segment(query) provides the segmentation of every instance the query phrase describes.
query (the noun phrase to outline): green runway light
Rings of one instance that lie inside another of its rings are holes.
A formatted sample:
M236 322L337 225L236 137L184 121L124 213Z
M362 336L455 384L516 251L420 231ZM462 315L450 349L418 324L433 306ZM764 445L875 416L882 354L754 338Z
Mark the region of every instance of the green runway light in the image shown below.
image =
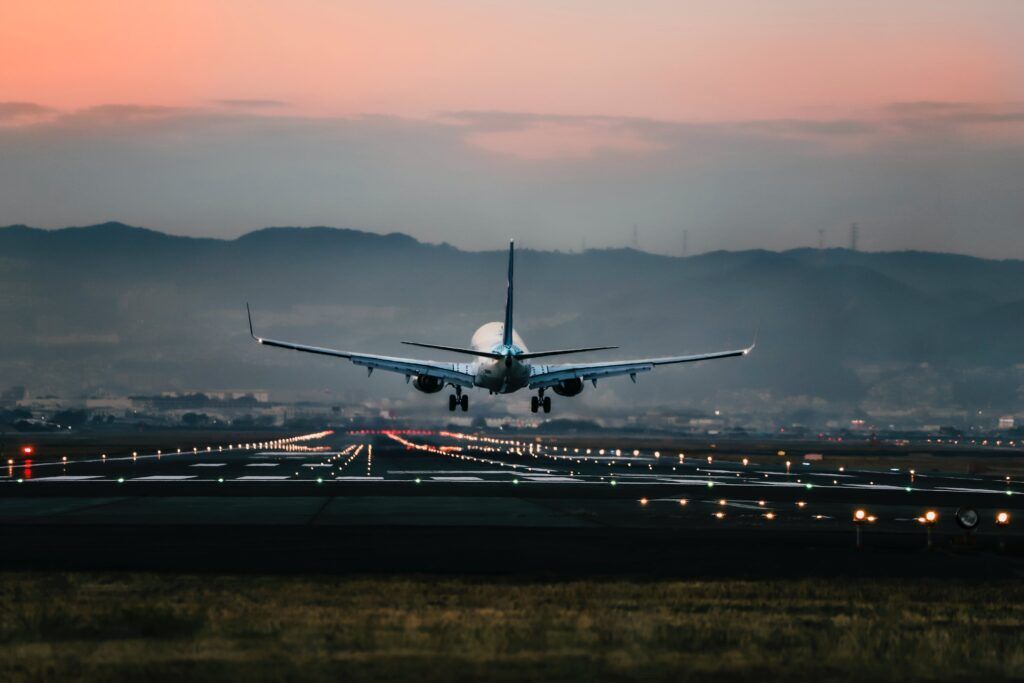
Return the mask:
M613 486L616 486L616 480L612 479L610 483L612 487Z
M222 478L218 478L218 482L221 483L225 482L224 481L224 479Z
M807 483L805 486L805 488L809 490L813 488L813 486L811 483Z
M418 476L415 480L415 483L420 484L421 482L421 480Z
M905 491L908 492L912 492L912 488L908 486L906 488L905 486Z
M708 483L707 481L707 487L709 488L713 488L714 486L714 482L709 481Z
M317 479L317 483L322 485L323 479L318 477Z
M24 480L22 478L18 478L20 479L17 479L17 483L23 483Z
M118 483L124 483L124 481L125 481L123 477L119 477L117 480Z
M518 479L513 479L513 484L516 485L520 482L519 481Z

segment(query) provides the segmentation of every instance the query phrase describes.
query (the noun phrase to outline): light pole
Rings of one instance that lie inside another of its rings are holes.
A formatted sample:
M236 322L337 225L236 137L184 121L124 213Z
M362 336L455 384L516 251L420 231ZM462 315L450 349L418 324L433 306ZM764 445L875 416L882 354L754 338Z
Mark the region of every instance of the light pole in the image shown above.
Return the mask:
M867 523L873 523L877 518L873 515L868 514L864 509L857 509L852 516L856 531L856 546L859 550L863 547L862 540L862 526Z
M924 513L924 515L918 518L918 521L926 527L927 548L932 548L932 528L938 520L938 513L933 510L929 510Z
M996 515L995 522L998 527L1005 528L1009 526L1011 517L1009 513L1005 511L999 511ZM1006 547L1005 535L1001 534L999 540L999 548L1001 552L1004 552Z

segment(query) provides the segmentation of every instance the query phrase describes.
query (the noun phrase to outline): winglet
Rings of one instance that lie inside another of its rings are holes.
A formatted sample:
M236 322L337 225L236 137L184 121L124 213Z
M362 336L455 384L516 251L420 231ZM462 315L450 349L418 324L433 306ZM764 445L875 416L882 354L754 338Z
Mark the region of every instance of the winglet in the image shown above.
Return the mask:
M750 346L743 350L743 354L744 356L748 355L755 349L757 345L757 341L759 333L759 326L755 330L754 338Z
M246 305L248 321L250 333L253 339L262 344L262 339L258 338L254 333L250 307L247 301Z

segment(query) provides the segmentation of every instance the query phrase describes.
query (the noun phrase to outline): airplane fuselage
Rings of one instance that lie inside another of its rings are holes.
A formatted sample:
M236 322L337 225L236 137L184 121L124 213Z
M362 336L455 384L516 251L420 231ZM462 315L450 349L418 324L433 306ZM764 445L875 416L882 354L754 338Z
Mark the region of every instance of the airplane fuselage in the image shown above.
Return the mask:
M531 370L529 362L517 360L514 355L527 352L527 348L519 335L513 330L512 335L513 343L511 348L506 348L503 344L503 322L490 322L478 328L471 338L471 346L474 350L501 354L506 359L482 359L473 364L475 368L474 384L493 393L511 393L528 386Z

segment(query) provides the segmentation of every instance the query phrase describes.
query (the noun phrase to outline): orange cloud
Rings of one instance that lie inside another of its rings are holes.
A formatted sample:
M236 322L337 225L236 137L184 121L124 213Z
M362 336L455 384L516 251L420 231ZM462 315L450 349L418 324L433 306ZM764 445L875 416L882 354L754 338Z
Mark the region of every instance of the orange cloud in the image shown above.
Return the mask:
M771 118L806 115L805 106L822 105L848 110L904 100L1024 100L1024 57L1017 47L1024 40L1013 2L941 3L913 0L896 4L872 0L849 5L811 0L767 3L756 0L675 2L652 0L648 3L525 0L514 3L482 3L472 0L397 1L245 0L51 0L7 4L0 27L6 58L0 62L0 90L5 98L68 108L127 102L149 105L192 106L222 100L285 100L300 114L350 114L369 112L419 116L450 109L486 109L704 120Z

